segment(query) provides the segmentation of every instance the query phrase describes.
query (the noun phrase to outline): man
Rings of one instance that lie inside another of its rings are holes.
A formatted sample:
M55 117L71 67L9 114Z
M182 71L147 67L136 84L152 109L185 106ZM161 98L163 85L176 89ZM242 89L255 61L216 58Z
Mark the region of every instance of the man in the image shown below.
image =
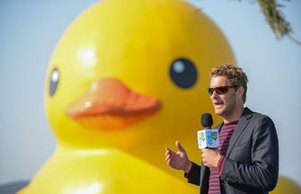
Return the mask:
M177 140L176 145L179 151L175 152L166 147L166 160L169 166L175 169L184 171L189 183L200 185L200 193L204 194L211 193L240 193L261 194L273 190L276 185L278 177L278 161L279 163L278 139L275 127L272 120L268 116L253 112L249 108L244 108L244 104L246 100L247 84L248 80L246 74L239 67L232 65L221 65L212 69L211 74L210 87L208 91L212 101L214 108L216 114L223 117L223 122L214 128L219 129L220 147L217 149L212 149L206 148L202 150L202 165L200 166L189 160L185 151Z

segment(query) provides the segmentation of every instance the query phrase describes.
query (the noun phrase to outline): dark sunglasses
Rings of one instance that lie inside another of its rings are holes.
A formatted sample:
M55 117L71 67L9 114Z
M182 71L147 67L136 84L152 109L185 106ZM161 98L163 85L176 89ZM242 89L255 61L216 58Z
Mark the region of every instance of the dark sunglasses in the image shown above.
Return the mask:
M210 96L212 95L214 91L218 94L220 95L223 94L227 93L230 88L235 88L238 86L219 86L221 87L212 88L208 88L208 92Z

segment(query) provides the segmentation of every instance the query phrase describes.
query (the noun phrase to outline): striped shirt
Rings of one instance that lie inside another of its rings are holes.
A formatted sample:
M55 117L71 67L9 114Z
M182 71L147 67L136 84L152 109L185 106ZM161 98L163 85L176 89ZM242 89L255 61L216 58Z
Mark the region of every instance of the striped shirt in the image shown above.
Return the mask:
M219 138L220 146L218 149L222 156L221 157L218 163L218 164L217 168L210 168L209 185L208 194L214 194L221 193L220 186L220 176L221 176L225 160L226 160L224 157L228 147L229 143L229 141L237 125L238 121L234 121L229 123L224 123L219 133Z

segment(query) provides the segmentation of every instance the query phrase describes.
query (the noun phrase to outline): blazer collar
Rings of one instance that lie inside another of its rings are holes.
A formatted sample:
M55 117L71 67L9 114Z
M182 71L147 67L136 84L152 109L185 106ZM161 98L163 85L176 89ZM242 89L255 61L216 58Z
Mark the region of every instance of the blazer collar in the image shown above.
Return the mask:
M239 120L236 128L229 142L229 144L225 157L227 158L231 152L235 144L241 135L242 133L246 128L250 120L253 115L251 110L246 107L243 112ZM220 126L217 127L221 128L223 123L222 122Z

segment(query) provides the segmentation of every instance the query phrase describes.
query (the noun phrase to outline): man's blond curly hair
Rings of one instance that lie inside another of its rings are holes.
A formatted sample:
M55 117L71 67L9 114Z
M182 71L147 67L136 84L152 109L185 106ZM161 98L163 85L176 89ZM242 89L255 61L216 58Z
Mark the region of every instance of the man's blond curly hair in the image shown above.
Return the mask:
M243 100L244 104L246 102L247 84L248 80L247 75L243 72L242 68L239 67L232 64L223 64L213 68L210 73L211 77L211 78L217 76L223 76L227 77L230 82L232 86L236 86L236 89L242 85L245 90L243 96Z

